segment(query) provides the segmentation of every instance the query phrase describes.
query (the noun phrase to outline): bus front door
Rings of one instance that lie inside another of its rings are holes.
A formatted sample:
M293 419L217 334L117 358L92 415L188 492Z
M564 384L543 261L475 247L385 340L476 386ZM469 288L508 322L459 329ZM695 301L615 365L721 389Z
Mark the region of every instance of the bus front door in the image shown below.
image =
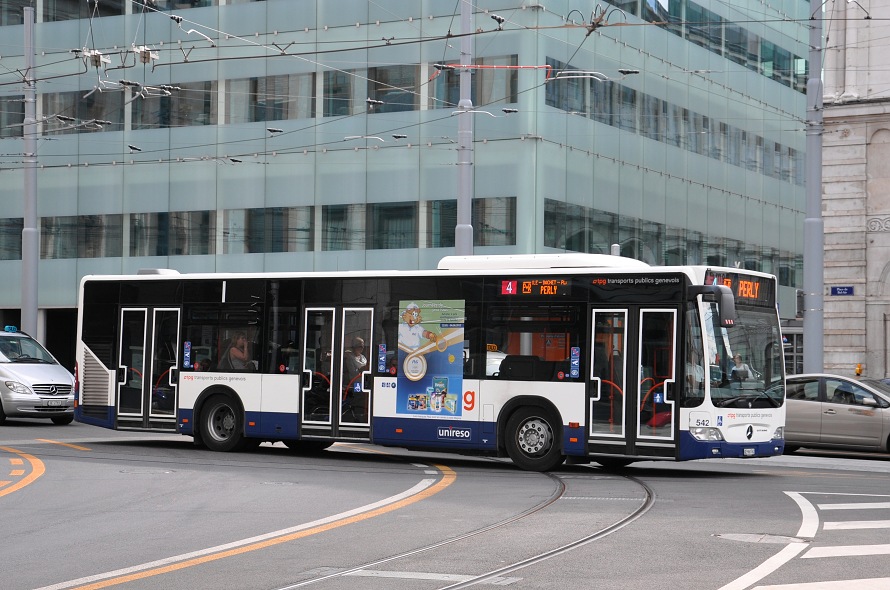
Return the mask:
M677 446L676 399L677 335L678 309L634 306L623 308L591 308L592 331L590 374L588 384L588 417L587 440L589 453L596 455L675 458Z
M370 440L370 414L373 384L368 356L373 353L368 348L373 341L373 308L331 308L306 308L305 313L302 370L303 375L300 405L301 438L310 439L314 437L354 440Z
M180 310L175 308L125 308L121 312L116 400L115 414L118 428L150 429L155 430L176 430L176 413L178 397L177 375L178 359L178 346Z

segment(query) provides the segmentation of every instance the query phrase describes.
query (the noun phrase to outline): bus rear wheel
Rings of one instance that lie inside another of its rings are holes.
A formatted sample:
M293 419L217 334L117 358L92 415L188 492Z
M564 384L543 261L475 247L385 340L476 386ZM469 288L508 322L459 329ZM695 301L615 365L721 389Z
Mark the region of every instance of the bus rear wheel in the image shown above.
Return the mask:
M216 395L208 399L204 405L201 416L201 439L208 450L226 452L240 449L244 445L243 428L243 417L236 405L227 395Z
M551 413L541 408L533 407L522 407L511 415L506 425L506 449L509 456L516 465L525 470L542 472L551 470L562 464L565 459L561 452L557 437L558 430L554 426L556 422Z

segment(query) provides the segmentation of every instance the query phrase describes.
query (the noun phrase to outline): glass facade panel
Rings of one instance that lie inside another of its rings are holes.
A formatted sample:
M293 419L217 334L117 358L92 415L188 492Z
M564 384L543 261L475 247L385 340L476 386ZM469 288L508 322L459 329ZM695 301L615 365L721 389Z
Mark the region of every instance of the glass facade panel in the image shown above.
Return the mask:
M202 255L215 253L215 211L191 211L189 212L167 212L131 214L130 219L130 237L129 256L140 256Z
M418 207L416 202L408 202L404 203L376 203L367 205L368 217L367 226L369 230L368 249L385 249L416 248L418 244L417 217Z
M518 80L518 69L506 69L505 66L518 66L518 55L513 55L489 57L475 59L473 63L480 67L472 70L471 100L475 106L484 106L517 102ZM460 98L459 71L452 68L445 68L437 73L430 91L430 108L453 108L458 105ZM459 61L445 61L446 65L459 65ZM548 59L547 63L552 66L556 60ZM548 86L548 96L551 91Z
M53 259L120 257L122 253L122 215L88 215L80 216L46 217L41 219L41 258Z
M330 205L322 207L322 249L327 251L346 250L365 250L365 211L366 207L363 203L353 205Z
M223 246L225 254L248 253L304 252L313 250L314 230L313 225L314 207L309 207L281 207L229 210L225 211L224 218L225 225Z
M123 129L124 103L124 95L123 91L103 92L96 91L87 95L83 92L69 92L45 94L41 95L43 115L47 119L43 126L43 133L47 135L55 135L104 131L119 131Z
M22 256L22 235L24 224L22 218L0 218L0 260L20 260Z
M324 96L323 105L325 117L350 115L355 114L353 96L353 87L355 75L349 72L341 71L324 71Z
M23 125L24 119L24 95L18 95L20 96L0 97L0 138L19 137L23 137L24 131Z
M232 80L226 81L226 94L227 98L226 123L237 123L312 118L314 114L315 74L293 74L288 75Z
M80 0L43 0L43 22L49 22L94 17L124 15L124 6L129 0L91 0L87 2Z
M216 94L217 82L206 81L190 83L176 84L177 90L173 90L170 96L138 98L132 102L132 129L148 129L217 124L217 98Z
M394 66L374 67L368 69L368 93L371 100L380 101L384 104L374 105L373 112L397 112L417 110L418 106L419 94L417 81L418 77L418 65L398 65Z

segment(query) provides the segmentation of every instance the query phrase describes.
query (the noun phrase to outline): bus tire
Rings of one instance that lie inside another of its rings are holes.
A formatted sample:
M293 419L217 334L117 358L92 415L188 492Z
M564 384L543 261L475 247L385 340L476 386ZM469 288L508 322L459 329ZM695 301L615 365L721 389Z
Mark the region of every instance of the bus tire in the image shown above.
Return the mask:
M205 402L201 414L201 438L204 444L209 450L223 452L238 450L244 445L243 426L243 415L238 407L228 395L214 395Z
M506 423L506 450L513 463L525 470L542 472L551 470L564 463L565 457L561 452L557 438L559 430L553 426L558 423L551 413L543 408L528 406L518 408L511 416Z
M323 451L333 445L334 441L294 440L284 440L283 443L292 451L302 454L314 454Z
M795 453L801 447L797 446L791 445L786 444L784 447L783 454L786 454L784 455Z

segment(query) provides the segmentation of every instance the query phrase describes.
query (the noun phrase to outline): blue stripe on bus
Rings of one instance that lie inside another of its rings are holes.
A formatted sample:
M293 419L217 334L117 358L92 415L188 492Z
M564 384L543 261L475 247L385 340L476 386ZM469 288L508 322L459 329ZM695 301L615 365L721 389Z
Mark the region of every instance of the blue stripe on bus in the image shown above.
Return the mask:
M374 418L372 428L373 435L372 442L381 444L406 447L415 445L439 447L445 449L453 449L496 450L496 440L491 423L445 420L433 420L405 418Z
M732 443L713 441L700 441L696 439L687 431L680 431L678 460L689 460L709 458L736 458L767 457L782 454L784 449L784 440L774 440L758 443Z

